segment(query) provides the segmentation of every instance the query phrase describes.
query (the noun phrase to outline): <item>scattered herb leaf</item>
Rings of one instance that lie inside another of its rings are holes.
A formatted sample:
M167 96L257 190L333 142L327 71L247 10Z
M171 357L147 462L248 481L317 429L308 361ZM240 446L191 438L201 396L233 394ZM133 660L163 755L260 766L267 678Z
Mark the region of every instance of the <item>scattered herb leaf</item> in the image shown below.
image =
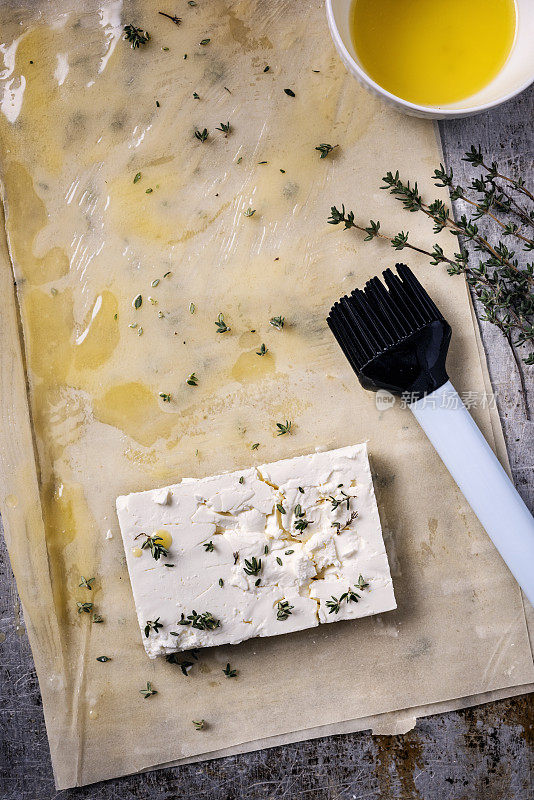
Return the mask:
M146 688L138 691L143 695L144 699L146 699L158 693L157 690L153 689L151 683L147 682Z
M214 324L216 325L217 329L216 333L223 333L227 332L231 330L226 324L222 313L219 313L218 317Z
M338 147L338 145L333 146L327 143L323 143L315 147L315 150L320 152L320 158L323 159L327 157L330 152L334 149Z
M271 318L269 322L272 326L279 330L282 330L284 326L285 320L285 318L281 316L278 316Z

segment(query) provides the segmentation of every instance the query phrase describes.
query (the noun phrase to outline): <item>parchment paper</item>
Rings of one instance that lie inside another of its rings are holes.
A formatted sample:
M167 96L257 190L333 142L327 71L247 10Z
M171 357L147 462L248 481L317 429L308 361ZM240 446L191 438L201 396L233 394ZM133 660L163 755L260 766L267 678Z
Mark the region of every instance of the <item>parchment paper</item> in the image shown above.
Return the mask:
M455 707L494 692L503 697L534 681L532 656L520 591L409 412L398 406L378 412L373 395L362 391L323 321L333 300L396 260L391 249L325 224L330 205L343 203L393 232L410 227L412 239L429 246L434 239L425 221L405 212L378 188L384 171L399 169L434 197L430 174L440 155L430 123L399 116L359 89L335 57L320 2L212 2L171 10L183 18L180 26L159 15L152 3L56 3L55 10L5 3L0 12L6 65L0 134L7 243L0 270L6 308L0 320L2 409L0 450L2 515L39 677L57 784L61 789L177 761L196 759L321 734L372 726L381 732L409 727L418 713ZM148 661L141 645L113 504L117 494L344 444L368 439L378 500L399 608L389 615L206 652L188 679L172 664ZM485 392L484 376L465 284L410 254L410 262L454 328L449 370L458 391ZM150 44L134 51L119 37L126 22L150 30ZM487 437L492 435L491 412L479 404L472 412ZM76 602L90 602L105 621L93 625L90 614L77 613ZM293 420L292 435L276 437L276 421ZM221 672L228 660L240 670L238 680L227 680ZM325 141L340 147L321 161L316 146ZM221 311L232 331L217 335L214 322ZM147 701L138 693L149 679L159 693ZM287 319L282 333L268 325L275 314ZM82 575L96 578L92 592L78 586ZM193 134L206 126L210 134L203 144ZM186 386L185 377L195 371L199 387ZM205 718L207 729L197 732L191 720ZM230 134L215 130L221 121L231 123ZM266 357L255 356L262 341L270 350ZM138 292L144 299L139 311L131 306ZM20 352L19 318L25 342Z

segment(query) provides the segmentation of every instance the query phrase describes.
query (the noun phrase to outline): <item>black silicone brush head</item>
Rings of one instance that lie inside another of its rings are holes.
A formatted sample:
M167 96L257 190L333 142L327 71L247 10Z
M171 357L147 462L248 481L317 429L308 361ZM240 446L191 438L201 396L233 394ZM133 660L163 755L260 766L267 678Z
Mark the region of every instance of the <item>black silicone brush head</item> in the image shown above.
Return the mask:
M403 264L396 264L397 274L388 269L383 272L384 284L377 276L367 282L363 290L356 289L333 306L327 319L328 324L364 388L372 390L384 389L398 395L409 394L411 400L416 400L442 386L448 379L445 367L446 357L451 336L451 328L429 296L409 268Z

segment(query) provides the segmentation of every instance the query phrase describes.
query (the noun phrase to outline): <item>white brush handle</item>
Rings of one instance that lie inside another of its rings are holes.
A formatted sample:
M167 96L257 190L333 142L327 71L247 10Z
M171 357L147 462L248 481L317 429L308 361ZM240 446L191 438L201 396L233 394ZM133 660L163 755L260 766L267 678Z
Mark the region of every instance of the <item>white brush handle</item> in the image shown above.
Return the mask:
M501 465L479 430L451 383L447 382L441 387L425 397L408 405L433 445L484 528L530 602L534 607L534 519Z

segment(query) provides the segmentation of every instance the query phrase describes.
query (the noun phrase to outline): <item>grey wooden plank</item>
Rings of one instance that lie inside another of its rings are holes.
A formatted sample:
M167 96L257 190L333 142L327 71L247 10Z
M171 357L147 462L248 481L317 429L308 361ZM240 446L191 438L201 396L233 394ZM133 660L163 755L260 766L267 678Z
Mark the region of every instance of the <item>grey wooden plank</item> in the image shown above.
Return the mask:
M194 800L292 800L298 796L306 800L519 800L534 800L534 702L527 696L421 720L415 730L403 736L373 737L366 732L321 739L204 763L167 769L58 793L54 789L39 691L5 546L0 542L0 795L5 800L52 800L60 797L75 800ZM470 144L479 144L512 173L534 178L532 129L534 88L500 108L481 116L440 124L445 159L461 178L466 173L461 157ZM526 501L533 505L532 463L534 423L526 420L519 394L516 368L504 338L486 323L480 325L504 429L514 478ZM531 410L534 417L534 387L531 375L528 380Z

